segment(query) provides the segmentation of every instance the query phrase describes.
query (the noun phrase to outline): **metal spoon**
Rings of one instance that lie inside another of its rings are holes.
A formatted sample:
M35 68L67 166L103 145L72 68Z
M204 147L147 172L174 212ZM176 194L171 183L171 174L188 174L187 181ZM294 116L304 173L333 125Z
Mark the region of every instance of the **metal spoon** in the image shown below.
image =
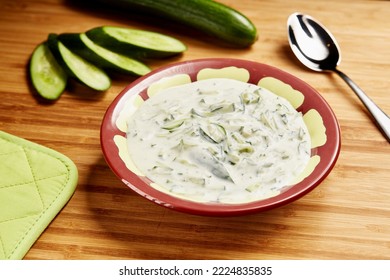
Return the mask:
M287 24L288 28L288 36L290 45L293 52L302 63L309 68L316 71L332 71L338 74L349 86L356 94L373 117L375 122L390 144L390 117L385 113L345 74L336 68L340 61L340 53L338 44L332 34L322 25L310 16L298 13L294 13L289 16Z

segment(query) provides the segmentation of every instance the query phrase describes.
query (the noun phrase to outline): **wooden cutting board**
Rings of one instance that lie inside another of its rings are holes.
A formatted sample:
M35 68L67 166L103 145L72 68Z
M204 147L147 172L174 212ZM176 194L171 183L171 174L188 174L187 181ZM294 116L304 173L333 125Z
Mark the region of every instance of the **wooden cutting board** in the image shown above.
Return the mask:
M385 112L390 113L390 1L285 1L225 0L221 2L236 8L251 19L258 28L260 39L249 49L231 49L218 45L202 34L168 22L156 22L144 16L114 12L79 4L75 1L55 0L30 1L24 0L2 0L0 4L0 129L4 131L57 150L73 160L79 169L79 182L75 193L70 201L27 253L25 259L390 259L390 147L373 123L363 106L346 84L334 74L315 73L302 67L293 56L287 42L286 25L287 18L292 12L300 11L316 17L334 33L342 49L341 70L350 75ZM34 47L46 39L48 33L81 32L100 25L126 26L160 32L176 37L188 45L188 50L184 55L161 61L152 61L148 64L154 69L173 62L210 57L229 57L253 60L280 68L300 78L317 89L334 110L340 124L342 136L341 153L335 167L324 182L309 194L291 204L266 212L248 216L225 218L213 218L188 215L163 208L150 202L131 191L116 178L103 159L99 138L100 124L106 109L119 92L136 78L122 75L114 76L112 87L105 93L94 93L75 83L71 83L60 100L52 104L40 103L35 97L28 78L28 61Z

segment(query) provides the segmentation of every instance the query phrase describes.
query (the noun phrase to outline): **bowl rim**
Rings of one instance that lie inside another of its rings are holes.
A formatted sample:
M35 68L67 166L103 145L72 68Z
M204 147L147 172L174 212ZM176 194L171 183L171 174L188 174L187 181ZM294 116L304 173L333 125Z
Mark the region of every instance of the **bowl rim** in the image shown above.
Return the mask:
M110 104L105 113L100 127L100 143L105 160L112 171L124 184L137 193L147 199L165 207L185 213L209 216L235 216L255 213L268 210L288 204L300 198L314 189L327 177L335 165L339 155L341 146L340 127L334 112L324 98L312 87L304 81L293 75L273 66L254 61L232 58L204 58L177 62L159 68L137 79L125 87ZM314 148L314 154L321 154L321 160L312 173L302 181L290 187L279 195L269 198L252 202L237 204L203 203L182 199L157 190L149 185L126 167L123 161L119 158L118 151L113 139L115 135L126 135L116 127L115 122L121 111L127 98L135 94L140 94L145 100L145 92L149 85L163 78L180 74L188 74L191 78L191 82L196 81L196 74L203 68L224 68L230 66L247 69L250 73L250 78L248 82L256 84L263 77L273 77L289 84L292 88L301 92L305 97L305 102L296 109L304 113L311 109L315 108L321 116L326 129L327 139L326 143L322 146Z

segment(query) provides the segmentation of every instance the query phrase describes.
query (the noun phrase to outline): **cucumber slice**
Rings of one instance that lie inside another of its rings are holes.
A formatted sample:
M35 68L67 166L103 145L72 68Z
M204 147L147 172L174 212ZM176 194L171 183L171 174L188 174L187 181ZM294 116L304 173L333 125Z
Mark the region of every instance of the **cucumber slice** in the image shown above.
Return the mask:
M224 140L226 139L226 130L222 126L218 124L210 123L210 124L201 126L200 129L200 134L208 141L212 143L216 143L216 144L220 143Z
M162 127L162 128L167 130L172 131L180 127L185 121L184 119L180 119L178 120L174 120L167 123L163 126Z
M34 87L40 96L48 100L57 100L61 95L65 89L67 82L67 75L60 65L58 64L53 55L49 49L46 42L45 42L38 45L33 52L31 57L29 70L32 83Z
M96 44L91 40L87 37L85 33L66 33L58 35L58 40L60 41L72 51L89 61L100 67L110 69L116 70L124 73L128 73L139 76L145 75L151 71L151 69L143 63L124 55L117 53L111 51Z
M87 31L86 35L97 44L116 52L139 58L163 58L179 54L187 50L187 46L180 41L172 37L154 32L119 27L107 26L100 27L97 27Z
M62 43L57 39L58 35L54 34L49 34L47 42L50 49L57 60L64 68L68 75L75 78L79 81L92 89L99 91L104 91L108 89L111 85L111 80L107 74L100 68L89 62L78 55L71 51Z

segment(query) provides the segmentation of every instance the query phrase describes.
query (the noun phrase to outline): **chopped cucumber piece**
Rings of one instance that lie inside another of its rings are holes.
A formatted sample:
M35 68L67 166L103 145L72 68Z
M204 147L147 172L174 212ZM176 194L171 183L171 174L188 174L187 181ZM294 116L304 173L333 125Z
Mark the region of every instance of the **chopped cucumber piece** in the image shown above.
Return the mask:
M210 109L212 113L228 113L233 112L235 111L235 107L234 103L227 103L221 102L223 103L214 104L210 106Z
M139 76L145 75L151 71L149 67L143 63L132 58L115 52L113 52L94 43L93 41L89 39L85 33L63 33L58 36L59 40L72 51L89 61L100 67L110 69L116 70L121 72L133 74Z
M200 129L200 134L207 140L212 143L219 143L226 139L226 131L221 125L213 123L209 123L211 124L203 125Z
M259 184L253 184L244 189L249 192L254 192L261 187L260 186Z
M257 91L249 92L244 92L242 95L242 100L243 100L245 104L256 103L258 103L260 100L260 95L259 90L255 90Z
M67 75L60 65L58 64L53 55L50 51L48 47L46 42L45 42L38 45L33 52L30 63L30 76L34 87L40 96L46 99L51 100L57 100L61 95L65 89L67 82Z
M170 121L162 126L163 129L170 130L170 131L178 128L186 121L183 119L177 119L179 120L174 120Z
M197 185L204 186L205 186L206 182L207 181L203 178L197 177L189 177L188 180L193 183Z
M201 117L206 117L211 115L210 112L200 111L193 108L191 110L191 116L194 117L194 116Z
M211 138L217 143L219 143L223 141L226 137L226 131L221 125L212 123L207 126L208 132Z
M121 53L130 56L141 58L162 58L178 54L183 52L188 48L182 42L172 37L158 33L142 30L131 29L122 27L104 26L94 28L86 32L86 35L97 44L115 52Z
M91 88L98 91L103 91L108 89L111 85L111 81L109 77L103 70L91 63L81 57L70 50L62 43L56 38L59 37L55 34L49 34L48 39L48 45L54 56L57 60L64 68L67 73L78 80L82 83Z

